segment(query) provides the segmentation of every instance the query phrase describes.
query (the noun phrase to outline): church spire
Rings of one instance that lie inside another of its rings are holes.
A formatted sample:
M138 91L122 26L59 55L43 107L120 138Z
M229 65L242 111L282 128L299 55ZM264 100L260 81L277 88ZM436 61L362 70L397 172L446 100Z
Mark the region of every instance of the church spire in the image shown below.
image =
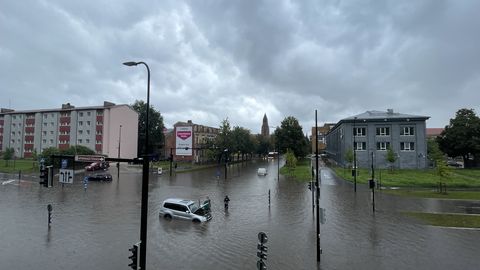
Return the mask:
M264 137L269 137L269 129L268 120L265 112L263 119L263 121L261 129L261 135Z

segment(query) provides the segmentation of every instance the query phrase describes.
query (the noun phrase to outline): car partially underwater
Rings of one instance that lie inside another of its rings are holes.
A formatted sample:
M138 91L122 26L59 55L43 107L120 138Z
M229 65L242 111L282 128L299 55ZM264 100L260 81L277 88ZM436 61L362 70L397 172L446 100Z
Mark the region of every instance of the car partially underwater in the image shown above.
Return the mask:
M194 222L205 222L211 220L212 218L211 212L209 210L209 204L198 205L195 201L186 199L170 198L163 201L159 215L160 217L164 217L166 219L170 219L177 218L181 219L190 220Z

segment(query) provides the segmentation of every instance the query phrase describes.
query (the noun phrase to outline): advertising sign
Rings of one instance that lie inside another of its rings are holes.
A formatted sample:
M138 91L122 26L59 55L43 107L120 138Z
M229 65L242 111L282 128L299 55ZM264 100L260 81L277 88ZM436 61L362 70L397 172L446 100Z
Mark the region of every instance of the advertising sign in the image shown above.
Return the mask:
M176 155L191 156L192 154L192 138L193 136L192 131L192 127L190 126L186 126L182 127L176 127Z

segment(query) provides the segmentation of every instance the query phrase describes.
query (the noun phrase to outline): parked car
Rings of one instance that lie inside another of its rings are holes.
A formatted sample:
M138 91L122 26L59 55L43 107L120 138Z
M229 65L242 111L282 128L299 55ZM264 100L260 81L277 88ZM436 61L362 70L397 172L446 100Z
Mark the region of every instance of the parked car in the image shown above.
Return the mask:
M448 162L447 160L447 166L458 168L464 167L463 166L463 164L459 162L453 160L449 160Z
M85 170L89 171L102 170L103 170L107 169L109 166L109 162L107 161L104 161L100 162L94 162L89 165L88 164L85 168Z
M257 173L258 175L263 176L267 175L267 169L265 168L258 168Z
M108 173L96 173L98 174L93 174L88 176L88 180L91 181L112 181L112 175Z
M177 218L191 220L194 222L205 222L211 220L212 217L210 212L205 209L204 207L200 207L195 201L186 199L170 198L163 201L159 216L168 219Z

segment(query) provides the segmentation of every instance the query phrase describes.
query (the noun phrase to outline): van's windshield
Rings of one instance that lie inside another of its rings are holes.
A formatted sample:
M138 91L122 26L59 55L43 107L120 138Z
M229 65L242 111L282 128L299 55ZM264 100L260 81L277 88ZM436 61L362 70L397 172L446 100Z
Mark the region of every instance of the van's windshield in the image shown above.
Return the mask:
M189 208L192 213L195 213L198 209L199 207L194 203L192 203L188 205Z

